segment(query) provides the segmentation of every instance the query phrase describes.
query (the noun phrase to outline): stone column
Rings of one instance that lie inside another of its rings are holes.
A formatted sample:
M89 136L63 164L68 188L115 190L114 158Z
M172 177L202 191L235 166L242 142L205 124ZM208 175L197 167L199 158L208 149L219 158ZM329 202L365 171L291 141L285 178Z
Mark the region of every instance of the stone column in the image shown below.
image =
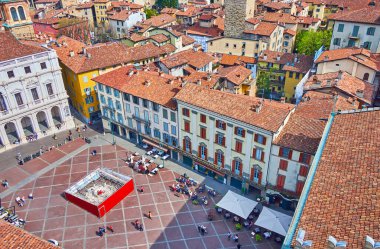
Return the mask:
M1 125L0 128L0 134L1 140L4 146L8 146L10 143L6 132L4 128L4 125Z
M14 122L16 127L16 131L19 137L20 143L24 141L25 139L25 135L21 122L21 120L17 120Z
M36 113L34 113L33 115L32 113L31 120L34 132L36 132L39 137L41 135L41 131L37 120Z
M49 129L48 130L52 131L56 131L57 128L56 127L54 123L50 109L49 109L45 111L46 116L48 125L49 125Z

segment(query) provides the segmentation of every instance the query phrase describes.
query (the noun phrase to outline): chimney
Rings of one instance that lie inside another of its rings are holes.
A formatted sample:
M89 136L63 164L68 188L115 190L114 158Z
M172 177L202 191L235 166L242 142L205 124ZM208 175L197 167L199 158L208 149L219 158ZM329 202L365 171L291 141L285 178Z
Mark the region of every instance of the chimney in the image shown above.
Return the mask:
M134 70L132 69L131 68L128 74L130 76L132 76L134 74Z
M86 54L86 48L84 46L82 49L82 52L85 56Z
M187 80L185 80L181 83L181 87L183 87L187 84Z
M149 80L145 80L144 84L148 87L149 85L150 87L151 82Z
M328 61L329 59L329 58L326 54L324 57L324 61Z
M63 46L67 47L67 45L66 41L63 41L62 44Z
M360 98L363 98L364 96L364 91L360 89L357 89L356 92L356 96Z
M380 244L380 242L378 241L376 241L371 237L367 235L365 238L365 242L364 249L373 249L379 247L376 245Z
M91 58L91 54L89 53L87 53L86 56L89 60Z
M280 100L281 103L285 103L285 97L281 97Z
M279 61L280 61L280 57L281 59L280 54L277 54L276 60Z
M343 74L342 70L339 70L338 72L337 79L340 80L342 79L342 72Z
M198 79L197 81L197 85L201 85L202 83L201 84L201 79Z
M312 241L306 241L304 240L306 231L302 229L299 229L295 244L295 249L302 249L311 248L312 244Z
M329 236L328 239L328 247L326 248L330 249L341 248L346 248L347 246L347 242L345 241L337 241L333 236Z
M207 76L207 81L211 81L211 73L208 73Z
M71 49L69 53L70 57L74 57L75 54L73 50L72 51Z
M266 60L267 60L267 54L264 54L263 59Z

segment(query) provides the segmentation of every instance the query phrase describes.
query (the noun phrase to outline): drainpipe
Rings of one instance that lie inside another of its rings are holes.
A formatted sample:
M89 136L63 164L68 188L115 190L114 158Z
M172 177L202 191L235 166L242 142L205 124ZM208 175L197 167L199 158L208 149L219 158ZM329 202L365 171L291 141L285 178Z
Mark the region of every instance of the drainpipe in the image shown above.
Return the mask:
M294 215L288 231L282 246L281 249L288 249L292 248L291 245L298 225L309 194L318 166L320 160L331 128L336 113L331 113L331 115L324 130L321 141L313 161L311 168L301 195Z

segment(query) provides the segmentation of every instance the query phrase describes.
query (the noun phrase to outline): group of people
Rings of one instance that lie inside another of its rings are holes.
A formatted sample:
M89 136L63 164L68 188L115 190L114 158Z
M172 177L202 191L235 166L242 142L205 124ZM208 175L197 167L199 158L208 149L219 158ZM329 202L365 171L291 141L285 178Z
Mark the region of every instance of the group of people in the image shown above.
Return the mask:
M19 207L20 207L24 206L25 202L25 197L24 196L20 198L18 195L15 199L15 200Z
M103 234L106 233L106 228L104 227L99 227L98 231L96 233L99 235L97 236L103 237ZM112 226L107 226L107 230L108 230L113 233L114 233L114 230Z
M36 132L33 133L33 134L26 137L26 139L29 143L30 142L34 141L38 139L38 136Z
M140 231L143 231L143 227L141 223L140 224L139 220L136 220L134 224L136 229Z
M240 249L241 247L240 243L238 243L239 237L238 238L238 234L233 235L231 232L228 232L227 236L228 240L234 239L232 240L237 243L239 244L237 244L237 248Z
M8 188L9 186L9 181L8 183L7 179L5 179L2 181L2 185L4 188Z
M205 235L203 234L207 233L207 228L203 225L198 225L198 231L202 234L200 235Z

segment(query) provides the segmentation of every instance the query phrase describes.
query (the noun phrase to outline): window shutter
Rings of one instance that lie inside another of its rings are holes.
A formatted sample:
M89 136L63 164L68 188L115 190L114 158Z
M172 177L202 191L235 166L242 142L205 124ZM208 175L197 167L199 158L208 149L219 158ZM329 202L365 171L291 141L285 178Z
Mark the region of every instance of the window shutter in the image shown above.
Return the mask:
M242 177L243 169L243 164L241 161L240 166L239 176Z
M257 142L258 140L258 134L255 134L254 137L254 141Z
M253 148L252 155L253 158L256 158L256 148Z
M238 133L238 127L235 127L234 130L234 134L237 135Z
M263 145L266 145L266 137L263 137Z
M302 192L304 186L304 182L300 181L297 182L296 192L299 196Z
M215 152L214 157L214 164L217 165L217 158L218 154L219 153Z
M198 157L201 157L201 146L199 144L198 151Z
M226 123L223 123L223 130L226 130Z
M299 160L299 162L302 162L303 154L305 153L300 153Z
M218 134L215 134L215 143L218 143Z
M189 148L191 154L192 152L192 144L190 140L189 142Z
M292 152L294 151L290 150L288 155L288 159L292 159Z
M245 137L245 132L247 131L243 130L242 133L242 137Z
M309 166L310 165L311 159L311 155L307 155L307 159L306 162Z
M261 161L264 161L264 151L262 151L261 154Z
M284 148L280 147L279 152L279 156L282 157L283 155L283 149Z
M224 156L222 153L221 160L221 167L224 168Z
M186 141L184 137L183 142L183 150L186 151Z
M232 173L236 172L235 171L235 160L233 160L232 163Z
M207 160L208 158L208 153L207 148L204 149L205 155L205 159L203 160Z
M219 127L219 120L216 120L216 124L215 122L216 127Z
M255 170L252 166L250 174L250 181L253 181L254 175L254 170Z
M258 184L261 185L262 179L262 173L263 172L259 171L258 176Z
M185 117L186 115L185 112L186 114L185 108L182 108L182 113Z
M223 137L222 140L222 145L225 146L225 137Z

